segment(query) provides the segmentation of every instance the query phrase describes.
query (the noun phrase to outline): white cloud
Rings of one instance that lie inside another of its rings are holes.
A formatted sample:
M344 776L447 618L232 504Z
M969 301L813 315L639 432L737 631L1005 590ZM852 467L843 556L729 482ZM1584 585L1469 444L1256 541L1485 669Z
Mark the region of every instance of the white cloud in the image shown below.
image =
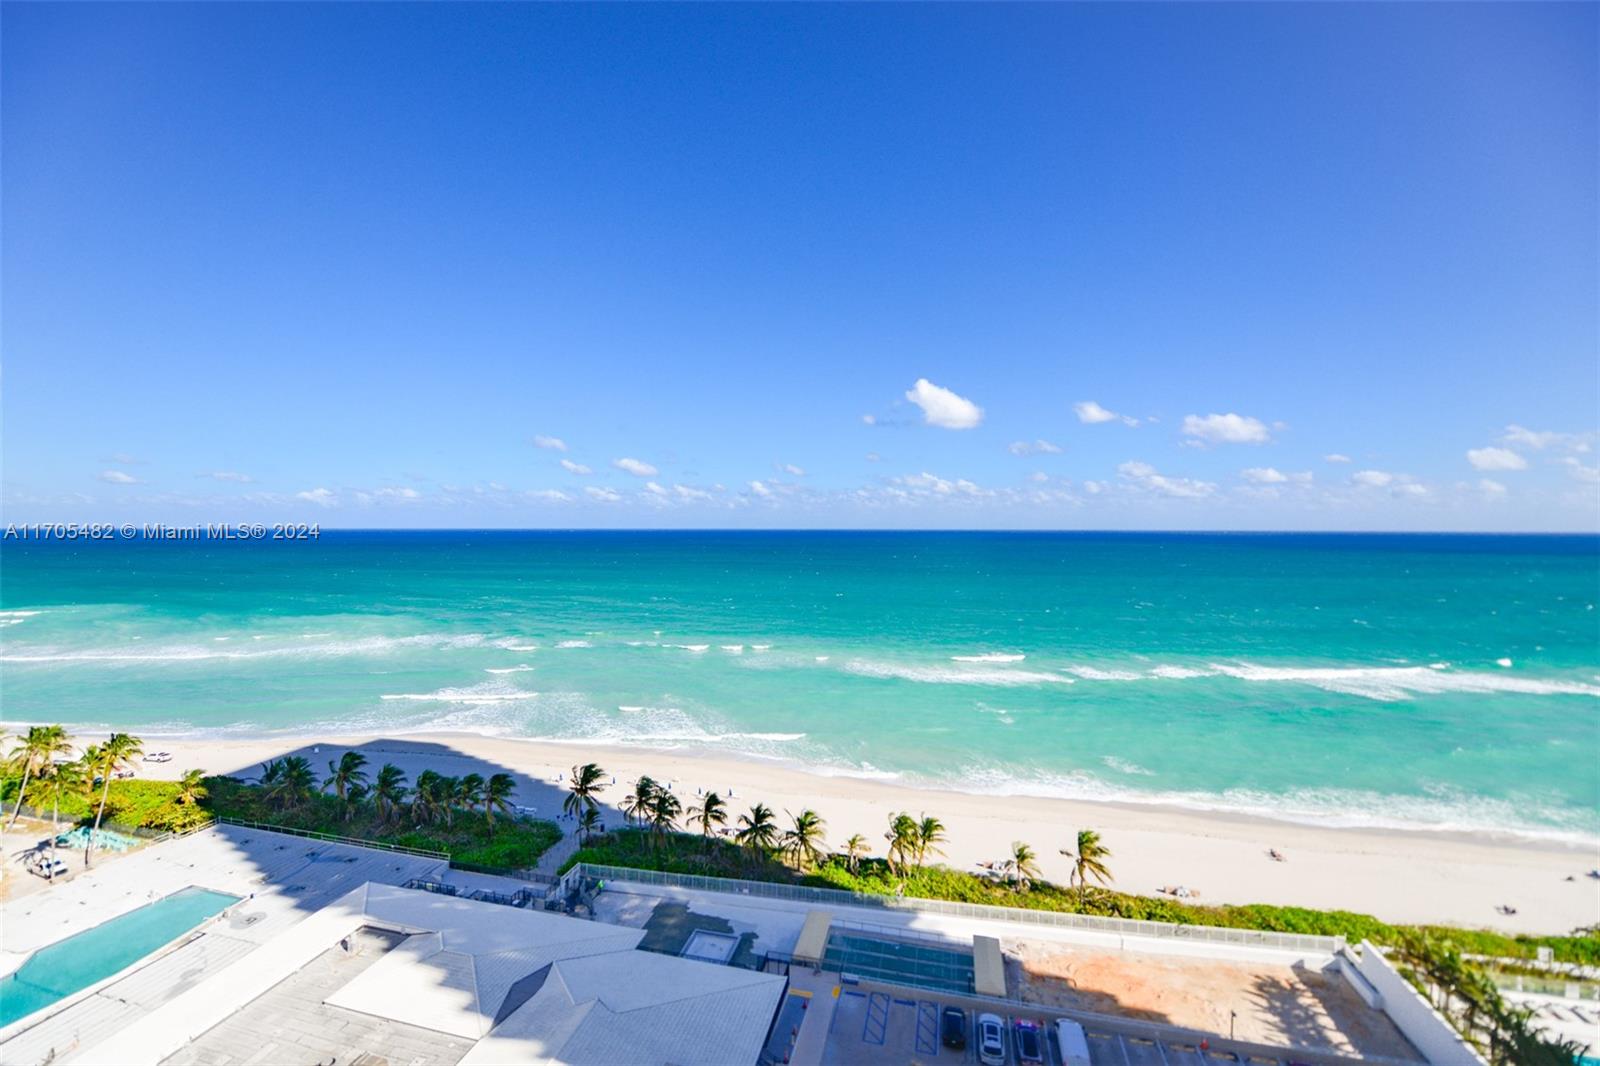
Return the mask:
M583 464L564 458L560 460L560 465L569 472L576 475L589 475L593 472L591 468Z
M1519 454L1509 449L1496 447L1485 447L1477 449L1471 449L1466 452L1466 457L1474 468L1484 471L1498 471L1521 470L1527 468L1527 461Z
M773 496L773 491L760 480L749 481L749 489L756 495L763 498L769 498Z
M1047 473L1041 471L1037 471L1029 475L1029 480L1038 483L1044 483L1048 482L1050 477Z
M926 472L916 474L906 475L890 479L892 484L914 490L920 494L932 494L942 496L964 495L969 496L988 496L993 494L968 479L948 480Z
M568 451L568 445L560 438L541 434L534 437L534 443L538 448L563 452Z
M1270 485L1289 483L1304 485L1314 482L1314 476L1310 471L1296 472L1286 474L1272 467L1245 468L1240 474L1247 480L1255 484Z
M255 479L247 474L234 471L218 471L196 476L207 477L220 482L253 483Z
M325 487L319 487L314 489L303 491L295 494L296 498L325 507L337 505L337 497L335 493Z
M1234 414L1213 414L1205 416L1187 415L1183 423L1183 433L1197 441L1214 444L1229 443L1262 444L1270 440L1270 433L1267 426L1256 418Z
M1138 419L1111 411L1092 400L1075 403L1072 408L1080 422L1088 424L1097 424L1118 421L1129 427L1135 427L1140 424Z
M1562 459L1561 463L1568 468L1569 475L1576 480L1586 483L1600 483L1600 466L1587 466L1577 459L1569 456Z
M1043 439L1039 439L1032 442L1022 441L1015 441L1008 446L1008 450L1012 455L1025 456L1036 454L1062 454L1062 448L1055 444Z
M875 463L880 462L882 457L878 452L870 452L865 455L866 461Z
M862 423L868 426L873 426L877 424L877 419L875 415L869 414L862 414L861 419Z
M921 377L905 395L906 399L920 407L924 414L924 422L929 425L955 430L971 429L980 425L983 415L982 409L971 401L950 390L938 386Z
M779 465L778 469L783 472L795 477L805 477L806 471L797 465L789 463Z
M672 489L680 499L691 501L707 501L713 498L710 492L681 484L675 484Z
M355 491L353 495L356 503L362 506L392 502L405 503L414 502L422 498L421 493L411 488L382 488L371 491ZM484 495L482 488L475 488L475 494ZM503 486L491 486L498 489Z
M1595 433L1569 433L1549 431L1536 431L1514 424L1508 426L1502 438L1504 443L1522 446L1537 450L1541 450L1552 447L1561 447L1576 453L1587 453L1592 449Z
M571 502L572 497L565 492L553 489L531 490L526 495L533 499L554 502Z
M658 474L657 468L651 464L632 458L625 457L614 460L612 466L638 477L652 477Z
M1216 484L1193 479L1168 477L1160 474L1149 464L1137 461L1128 461L1119 465L1118 471L1121 476L1139 487L1163 495L1182 498L1201 498L1213 495L1216 490Z
M1324 456L1324 460L1329 463L1346 464L1352 462L1350 457L1340 453L1331 453Z
M1487 495L1491 497L1499 497L1505 495L1507 490L1505 485L1491 479L1481 479L1478 483L1479 488Z
M594 486L586 486L584 490L589 497L597 501L609 503L619 502L622 498L619 493L608 488L602 488Z
M665 497L668 495L668 490L656 482L652 481L646 483L645 490L656 496Z
M116 453L109 457L106 461L122 465L138 465L142 464L142 460L128 453Z
M1430 491L1424 486L1411 481L1394 485L1393 492L1395 496L1405 496L1420 497L1428 495Z
M1353 474L1351 479L1353 483L1367 487L1384 487L1390 485L1395 479L1395 475L1388 472L1376 470L1362 470Z
M98 476L99 480L113 484L139 484L138 479L121 471L113 470L104 470Z

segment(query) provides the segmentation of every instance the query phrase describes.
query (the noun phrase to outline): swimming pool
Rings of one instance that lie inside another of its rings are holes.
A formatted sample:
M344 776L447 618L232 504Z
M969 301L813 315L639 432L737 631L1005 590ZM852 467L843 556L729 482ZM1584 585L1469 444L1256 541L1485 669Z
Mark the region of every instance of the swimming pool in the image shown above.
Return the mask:
M939 991L966 994L973 990L974 970L973 958L970 951L835 930L829 935L824 956L824 967L834 971L882 981Z
M16 972L0 980L0 1026L7 1025L115 974L238 901L240 897L191 886L87 930L37 950Z

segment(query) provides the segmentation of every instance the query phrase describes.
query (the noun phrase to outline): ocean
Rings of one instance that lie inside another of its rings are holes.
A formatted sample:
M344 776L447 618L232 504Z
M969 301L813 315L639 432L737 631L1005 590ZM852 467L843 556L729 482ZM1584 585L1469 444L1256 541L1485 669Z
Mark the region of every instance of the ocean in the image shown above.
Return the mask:
M1600 538L1544 536L814 532L340 532L305 542L7 542L0 560L0 719L65 722L86 733L115 727L144 735L458 731L573 742L575 760L621 744L768 759L811 770L981 792L1161 803L1336 825L1503 831L1593 843L1600 829Z

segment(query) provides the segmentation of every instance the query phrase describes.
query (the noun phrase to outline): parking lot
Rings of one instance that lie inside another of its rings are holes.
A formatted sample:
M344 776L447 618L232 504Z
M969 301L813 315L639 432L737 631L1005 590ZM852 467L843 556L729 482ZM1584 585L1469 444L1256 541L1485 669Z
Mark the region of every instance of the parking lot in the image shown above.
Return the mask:
M1039 1025L1045 1065L1064 1066L1054 1030L1055 1014L1009 1011L994 1007L976 1008L955 998L897 988L842 985L829 1028L823 1062L843 1066L892 1063L922 1063L979 1064L975 1028L978 1014L993 1011L1005 1021L1005 1062L1010 1066L1028 1066L1018 1058L1016 1023L1021 1019ZM1267 1055L1253 1056L1181 1041L1161 1041L1086 1026L1092 1066L1212 1066L1221 1062L1262 1066L1299 1061ZM948 1003L959 1006L966 1014L967 1045L963 1050L944 1047L940 1040L940 1015Z

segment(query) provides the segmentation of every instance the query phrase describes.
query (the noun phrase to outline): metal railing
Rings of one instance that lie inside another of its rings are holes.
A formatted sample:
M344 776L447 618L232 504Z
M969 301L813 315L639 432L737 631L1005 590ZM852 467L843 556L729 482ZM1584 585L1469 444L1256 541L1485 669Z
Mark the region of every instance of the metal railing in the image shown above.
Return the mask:
M834 889L581 863L571 868L564 876L562 885L567 886L576 878L624 882L818 904L919 912L986 921L1129 936L1311 952L1330 955L1346 945L1345 937L1179 924L909 897L894 897Z
M219 816L215 820L221 824L284 834L326 842L381 850L448 862L451 856L446 852L415 848L371 840L347 837L315 831Z

